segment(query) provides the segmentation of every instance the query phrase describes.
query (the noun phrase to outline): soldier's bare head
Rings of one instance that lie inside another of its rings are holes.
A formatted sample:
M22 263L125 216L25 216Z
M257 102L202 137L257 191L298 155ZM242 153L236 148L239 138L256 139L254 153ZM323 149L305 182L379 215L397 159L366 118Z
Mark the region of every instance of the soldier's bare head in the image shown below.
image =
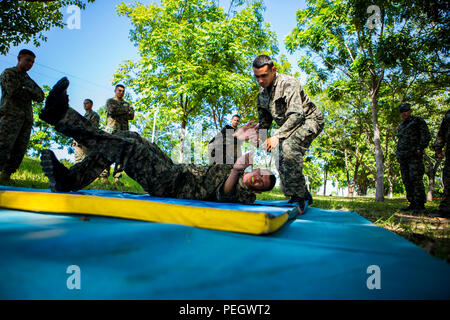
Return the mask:
M84 108L87 113L91 112L93 107L93 101L90 99L85 99L83 103L84 104Z
M253 62L253 70L255 79L259 85L263 88L267 88L271 86L273 82L276 72L276 68L274 65L273 61L269 56L265 55L259 55Z
M408 120L411 116L412 111L411 109L411 105L408 103L404 103L399 106L399 109L402 120Z
M115 98L119 100L122 100L124 96L125 92L125 86L121 84L119 84L115 86Z
M27 72L28 71L33 67L35 60L35 54L31 51L27 49L23 49L19 52L18 57L18 62L17 67L19 70Z
M253 170L250 172L244 174L242 178L245 185L251 190L257 193L259 193L272 190L275 185L276 181L276 177L271 171L263 169L257 169Z
M231 125L233 128L237 129L238 124L240 123L240 119L241 119L239 115L235 114L234 116L233 114Z

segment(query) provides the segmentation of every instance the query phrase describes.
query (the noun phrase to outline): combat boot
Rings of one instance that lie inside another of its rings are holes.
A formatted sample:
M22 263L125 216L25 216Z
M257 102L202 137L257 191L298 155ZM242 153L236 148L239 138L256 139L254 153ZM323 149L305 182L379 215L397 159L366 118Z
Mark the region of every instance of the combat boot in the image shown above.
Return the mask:
M421 205L417 205L412 211L413 213L418 214L427 213L427 211L424 205L423 204Z
M416 207L416 205L412 204L411 203L408 207L402 208L401 207L400 211L405 212L413 211Z
M288 203L297 203L297 208L299 212L300 215L304 214L305 206L305 199L297 196L292 196Z
M50 124L55 125L63 117L69 106L68 107L69 98L66 92L69 85L69 81L66 77L62 77L53 87L49 93L46 99L44 108L40 111L39 118L42 120Z
M0 183L3 184L9 184L10 180L10 176L11 174L4 172L2 172L0 176Z
M50 183L49 186L52 192L71 192L74 184L72 178L71 178L69 169L65 167L62 163L60 163L53 152L49 150L43 150L41 156L41 166L44 173L48 178Z
M439 217L443 218L450 219L450 210L446 210L440 209L432 213L428 214L428 217L434 218Z

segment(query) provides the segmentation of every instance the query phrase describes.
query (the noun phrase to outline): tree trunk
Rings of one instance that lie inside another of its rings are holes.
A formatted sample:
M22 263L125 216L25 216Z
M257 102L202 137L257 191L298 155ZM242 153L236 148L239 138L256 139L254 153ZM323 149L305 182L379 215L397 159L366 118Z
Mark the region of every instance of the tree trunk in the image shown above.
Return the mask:
M183 163L184 157L184 150L185 138L186 126L186 122L184 119L181 124L180 141L179 158L179 163Z
M344 157L345 163L346 177L348 189L348 193L347 196L349 197L353 197L354 195L354 188L350 183L349 172L348 155L347 151L348 150L344 149L344 153L345 159Z
M326 196L326 192L327 180L328 172L327 168L325 168L325 172L324 183L324 188L323 195Z
M376 188L375 201L381 202L384 201L384 162L383 164L384 158L383 151L381 146L380 131L378 124L378 101L376 91L372 95L372 115L373 129L375 150L376 170Z

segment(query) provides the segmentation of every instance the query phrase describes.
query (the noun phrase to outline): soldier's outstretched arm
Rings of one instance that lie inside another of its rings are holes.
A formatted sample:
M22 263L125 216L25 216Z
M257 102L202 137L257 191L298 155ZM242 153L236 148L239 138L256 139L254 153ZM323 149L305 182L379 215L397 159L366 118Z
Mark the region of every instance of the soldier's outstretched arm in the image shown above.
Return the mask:
M430 133L427 125L425 121L423 119L421 122L421 126L420 130L421 130L420 146L419 147L421 150L423 152L427 146L428 146L431 139Z
M239 180L240 175L246 168L252 164L252 158L254 151L250 151L252 152L247 153L239 158L237 160L233 167L233 168L230 174L225 182L223 186L223 194L227 194L228 193L234 189Z
M25 88L27 89L32 99L38 102L42 102L43 101L45 97L44 93L40 87L36 83L36 82L29 77L28 78L29 85Z
M135 113L134 108L130 107L129 106L128 117L129 115L128 120L133 120L135 115Z

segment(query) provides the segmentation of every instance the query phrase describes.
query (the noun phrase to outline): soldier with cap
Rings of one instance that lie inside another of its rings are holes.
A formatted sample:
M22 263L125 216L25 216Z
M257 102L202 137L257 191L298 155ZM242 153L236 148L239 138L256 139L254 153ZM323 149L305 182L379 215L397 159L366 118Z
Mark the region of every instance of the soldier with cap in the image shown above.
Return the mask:
M19 167L27 150L33 124L33 120L32 101L42 102L44 99L44 93L38 85L31 79L27 73L33 66L35 61L35 55L31 50L24 49L19 52L17 66L4 70L0 77L0 82L2 90L2 94L0 106L0 169L2 172L0 178L0 183L8 183L10 180L10 175L16 171Z
M433 147L435 151L436 156L441 159L444 157L443 150L444 146L446 147L445 152L445 161L443 171L443 176L444 190L440 204L439 209L433 216L439 216L443 217L450 218L450 177L450 115L450 109L446 114L441 124Z
M85 113L84 117L91 122L93 126L97 128L99 127L100 117L94 110L93 112L93 101L90 99L85 99L83 104L84 106ZM88 149L84 146L75 141L74 141L72 145L74 147L75 151L75 162L80 162L85 158L88 153Z
M406 197L409 202L409 206L400 210L405 211L412 211L415 213L424 213L426 210L424 205L426 200L425 194L425 190L423 182L424 169L423 158L424 151L430 141L430 134L426 123L422 118L410 115L412 114L411 104L406 103L399 106L399 110L401 115L402 121L398 128L397 132L398 140L396 154L397 161L400 163L401 176L406 190Z

